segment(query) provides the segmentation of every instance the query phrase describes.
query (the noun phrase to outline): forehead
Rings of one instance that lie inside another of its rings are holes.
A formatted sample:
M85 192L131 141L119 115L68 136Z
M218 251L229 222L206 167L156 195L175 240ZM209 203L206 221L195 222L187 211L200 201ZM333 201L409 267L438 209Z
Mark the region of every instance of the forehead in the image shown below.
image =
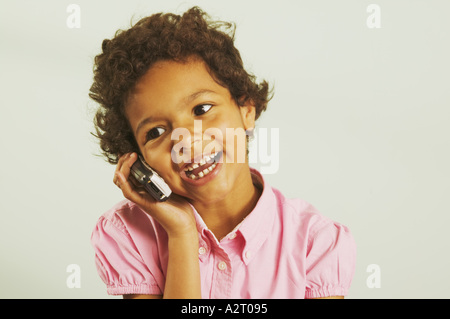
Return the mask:
M125 111L132 127L138 119L147 116L151 113L159 113L170 110L174 111L187 103L186 99L193 96L197 92L205 92L209 91L225 98L231 98L228 89L218 84L211 75L205 63L200 59L189 58L186 62L180 62L169 60L160 61L154 64L140 80L136 84L134 88L130 93L127 101Z
M176 100L186 96L197 90L214 90L218 93L229 93L227 89L218 84L211 75L205 63L200 59L189 58L186 62L180 62L167 60L156 62L136 84L134 88L130 93L129 98L127 102L127 106L140 101L142 99L149 101L165 100L167 104L171 100Z

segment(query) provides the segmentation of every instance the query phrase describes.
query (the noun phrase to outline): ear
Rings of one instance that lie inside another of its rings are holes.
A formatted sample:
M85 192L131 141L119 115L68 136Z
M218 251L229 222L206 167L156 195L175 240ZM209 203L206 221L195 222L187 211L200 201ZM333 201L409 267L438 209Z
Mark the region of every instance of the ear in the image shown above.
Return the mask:
M248 103L245 105L239 106L241 115L241 117L244 127L245 130L252 129L255 127L255 123L256 109L254 105L252 104Z

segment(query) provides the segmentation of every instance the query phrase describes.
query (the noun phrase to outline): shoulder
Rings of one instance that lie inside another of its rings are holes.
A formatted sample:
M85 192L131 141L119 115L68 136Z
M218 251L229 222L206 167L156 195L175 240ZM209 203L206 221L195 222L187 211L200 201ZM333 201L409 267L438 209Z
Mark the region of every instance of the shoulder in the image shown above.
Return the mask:
M145 227L146 228L150 227L153 228L156 226L154 221L152 217L142 210L139 206L132 202L128 200L122 200L113 206L100 216L97 222L97 227L102 225L115 228L120 231L127 235L134 230Z
M100 219L105 219L113 223L120 225L129 219L132 219L136 217L136 215L145 214L145 212L141 209L133 202L126 199L121 201L114 205L100 216Z
M309 236L313 236L322 229L337 223L325 216L313 205L307 201L299 198L287 198L278 190L272 187L272 190L277 200L278 210L281 220L282 218L283 223L292 227L299 228L298 231L307 232Z
M310 298L338 296L346 296L351 284L355 269L356 255L356 245L353 237L348 227L321 214L318 209L308 202L301 199L286 199L281 195L278 196L280 209L280 220L282 220L284 231L291 234L295 240L297 249L302 251L302 259L304 264L306 277L306 292L305 297Z
M107 292L114 295L119 294L161 294L164 280L164 276L160 268L160 258L157 245L159 239L158 226L149 215L144 212L135 204L125 199L117 204L100 216L91 235L91 241L95 254L95 261L98 274L107 286Z
M113 206L99 217L92 232L91 239L92 244L97 248L102 250L109 249L123 249L130 250L145 251L156 245L158 241L162 239L165 235L163 229L153 218L134 203L128 200L123 200Z
M295 233L298 240L302 239L306 246L307 251L310 251L313 245L315 249L326 250L330 247L336 244L336 241L345 242L348 249L354 250L354 241L350 230L347 226L324 215L313 205L307 201L299 198L288 199L279 190L272 188L274 194L277 201L278 211L278 217L283 226L284 231L289 231L289 233Z

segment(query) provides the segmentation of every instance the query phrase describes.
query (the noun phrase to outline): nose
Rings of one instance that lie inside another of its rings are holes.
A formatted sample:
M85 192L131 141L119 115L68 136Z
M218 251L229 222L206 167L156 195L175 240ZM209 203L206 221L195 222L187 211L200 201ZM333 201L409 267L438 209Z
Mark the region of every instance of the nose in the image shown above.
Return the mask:
M201 121L196 120L194 123L187 125L188 123L174 127L171 135L172 145L171 156L173 162L178 164L183 163L190 163L193 156L193 154L202 154L202 134Z

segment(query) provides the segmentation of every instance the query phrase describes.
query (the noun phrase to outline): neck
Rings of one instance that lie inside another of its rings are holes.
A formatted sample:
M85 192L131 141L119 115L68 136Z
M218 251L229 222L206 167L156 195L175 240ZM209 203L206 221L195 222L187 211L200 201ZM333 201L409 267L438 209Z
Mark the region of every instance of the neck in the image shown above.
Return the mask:
M261 195L262 190L253 185L250 169L245 177L240 181L235 189L222 199L211 202L195 202L193 205L207 226L219 241L229 233L253 210Z

